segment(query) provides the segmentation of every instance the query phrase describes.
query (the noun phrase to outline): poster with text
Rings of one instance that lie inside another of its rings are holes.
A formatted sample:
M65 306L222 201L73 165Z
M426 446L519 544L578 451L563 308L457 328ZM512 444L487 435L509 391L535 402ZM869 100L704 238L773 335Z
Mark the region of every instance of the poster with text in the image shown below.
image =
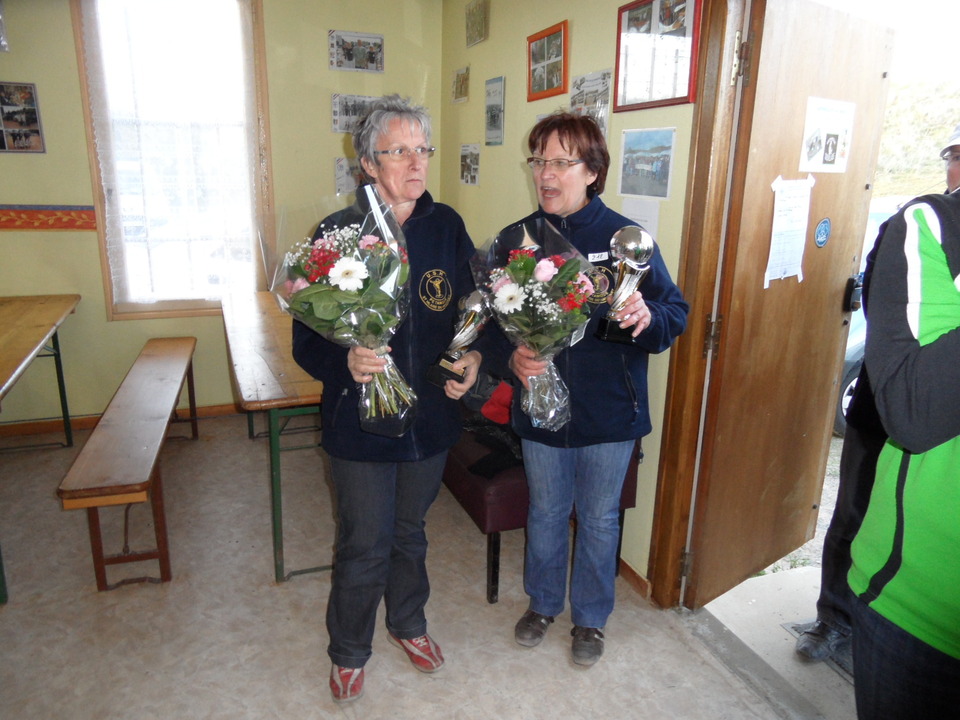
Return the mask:
M485 145L502 145L504 136L504 76L486 80L485 89Z

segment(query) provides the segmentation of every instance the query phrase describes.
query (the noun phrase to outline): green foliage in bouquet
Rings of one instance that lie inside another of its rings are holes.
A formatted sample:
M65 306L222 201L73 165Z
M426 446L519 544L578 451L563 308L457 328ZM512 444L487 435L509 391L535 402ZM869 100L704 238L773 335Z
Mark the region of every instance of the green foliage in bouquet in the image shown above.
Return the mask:
M360 235L359 224L325 231L316 241L305 240L293 248L287 256L287 302L293 315L325 337L344 345L358 345L375 349L385 344L394 333L401 319L397 305L403 302L409 270L407 258L402 248L394 249L375 235Z
M490 284L494 311L505 332L515 340L521 341L542 356L549 355L566 345L572 335L589 320L590 308L586 301L593 291L593 285L583 272L583 267L578 258L553 255L537 261L533 248L519 248L510 251L507 264L490 272Z

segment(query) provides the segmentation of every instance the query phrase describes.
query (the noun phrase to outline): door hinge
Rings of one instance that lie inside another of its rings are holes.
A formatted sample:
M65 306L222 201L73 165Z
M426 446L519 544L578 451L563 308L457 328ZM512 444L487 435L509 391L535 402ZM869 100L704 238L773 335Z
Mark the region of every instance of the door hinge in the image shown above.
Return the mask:
M722 315L718 315L717 319L713 320L711 316L707 315L704 335L703 356L705 359L711 351L715 356L719 350L721 328L722 326Z
M742 37L741 31L737 31L735 35L733 64L732 64L730 85L735 86L739 78L746 78L749 65L750 49L749 41L741 41Z
M680 560L681 562L680 577L687 577L692 569L693 553L689 551L683 551Z

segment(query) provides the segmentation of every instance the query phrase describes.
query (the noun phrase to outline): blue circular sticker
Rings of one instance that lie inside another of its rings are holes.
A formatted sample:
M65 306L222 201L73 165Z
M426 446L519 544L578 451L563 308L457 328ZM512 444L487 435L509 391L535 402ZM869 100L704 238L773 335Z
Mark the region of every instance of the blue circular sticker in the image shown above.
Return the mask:
M824 247L829 239L831 232L831 222L829 218L823 218L818 224L815 231L815 242L817 247Z

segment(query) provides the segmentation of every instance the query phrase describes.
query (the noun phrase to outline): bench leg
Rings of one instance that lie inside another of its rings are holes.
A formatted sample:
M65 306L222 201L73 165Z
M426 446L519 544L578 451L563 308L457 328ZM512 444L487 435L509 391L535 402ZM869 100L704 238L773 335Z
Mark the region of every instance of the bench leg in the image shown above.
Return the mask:
M109 589L106 578L105 563L99 518L99 507L89 507L87 511L88 524L93 562L96 581L98 591L105 591Z
M104 553L99 515L99 508L95 506L87 508L87 514L93 563L97 587L98 591L108 591L125 584L144 582L158 582L157 578L143 577L125 579L111 585L107 582L106 565L140 562L154 559L158 560L160 573L160 582L169 582L172 578L162 487L162 481L158 465L154 470L150 498L155 530L156 551L130 552L126 549L120 554L107 557Z
M159 466L154 468L154 477L151 492L151 501L154 523L161 582L169 582L172 577L169 553L168 541L162 490L162 481Z
M492 532L487 535L487 597L488 603L493 604L498 603L499 577L500 555L500 532Z
M6 604L8 601L8 595L4 570L2 556L2 552L0 552L0 605Z
M199 436L197 410L196 403L193 364L192 359L187 370L187 381L191 428L192 432L192 439L196 440Z

